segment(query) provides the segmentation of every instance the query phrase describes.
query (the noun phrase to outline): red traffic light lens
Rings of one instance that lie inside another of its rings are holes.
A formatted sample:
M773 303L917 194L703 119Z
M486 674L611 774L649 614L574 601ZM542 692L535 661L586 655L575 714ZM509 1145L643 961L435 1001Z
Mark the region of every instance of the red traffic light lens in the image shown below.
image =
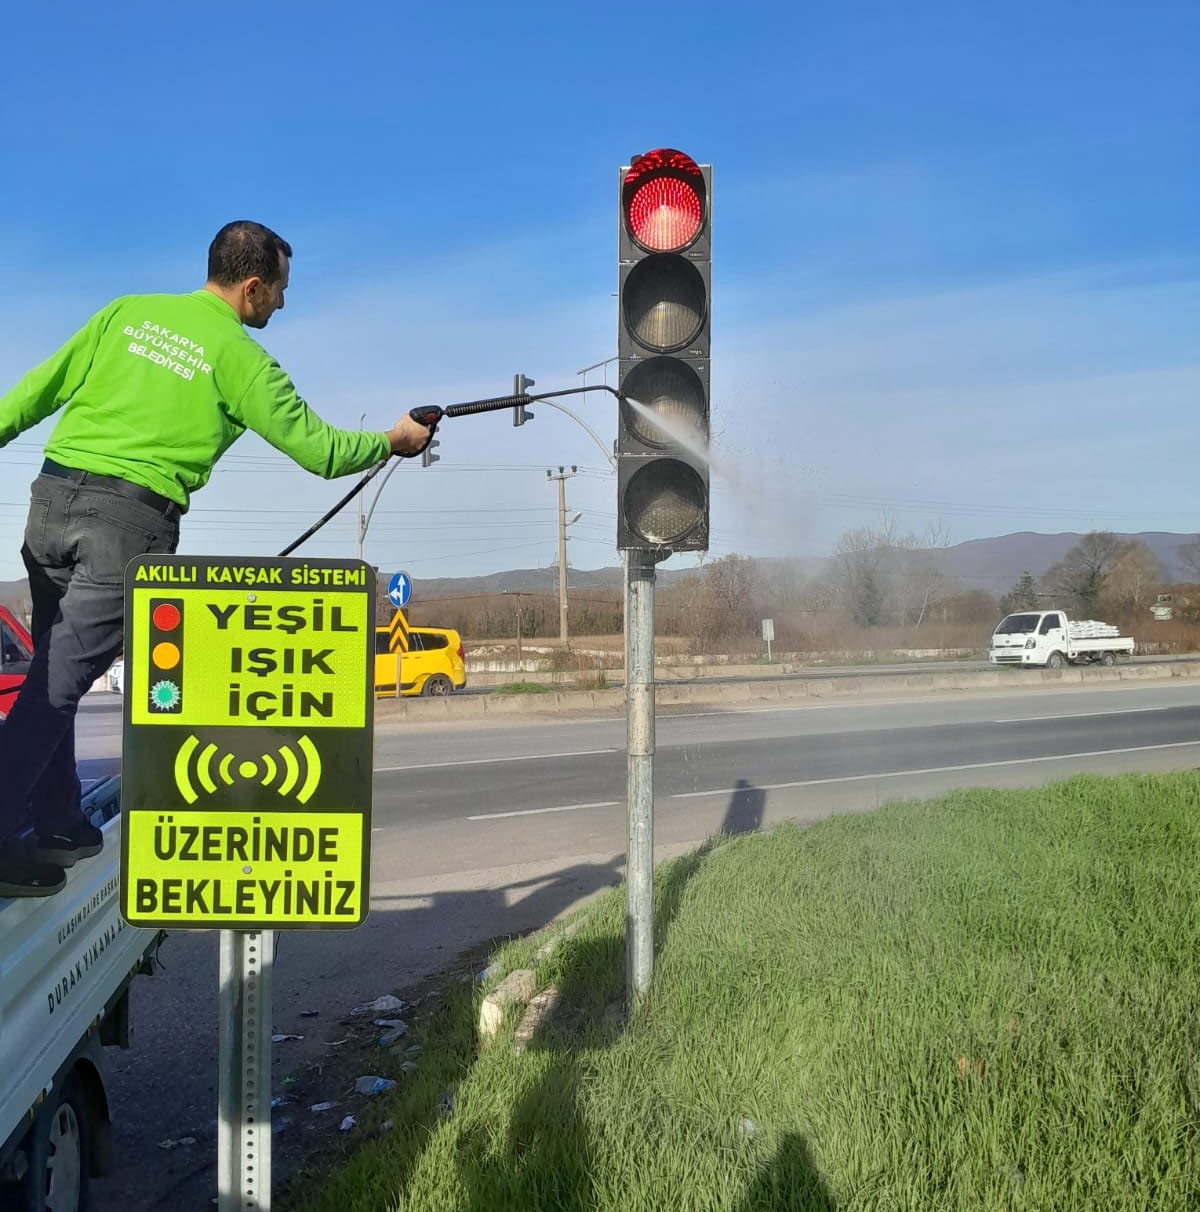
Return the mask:
M681 179L670 177L661 177L646 182L633 195L628 208L628 220L631 234L637 242L650 251L675 251L684 247L695 237L702 223L702 205L694 190Z
M695 162L683 153L669 149L659 149L637 158L626 174L622 190L624 218L630 235L643 249L653 252L676 252L686 247L698 236L704 221L705 204L703 176Z
M161 631L172 631L179 625L181 617L179 609L173 603L162 603L155 607L152 613L152 621L154 626Z

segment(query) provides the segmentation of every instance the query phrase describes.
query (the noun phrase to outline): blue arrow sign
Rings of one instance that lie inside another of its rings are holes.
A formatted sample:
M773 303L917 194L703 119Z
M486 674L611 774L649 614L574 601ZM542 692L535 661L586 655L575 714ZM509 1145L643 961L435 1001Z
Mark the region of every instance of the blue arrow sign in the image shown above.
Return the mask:
M387 597L396 608L403 608L408 604L412 593L412 579L406 571L400 571L393 574L389 581Z

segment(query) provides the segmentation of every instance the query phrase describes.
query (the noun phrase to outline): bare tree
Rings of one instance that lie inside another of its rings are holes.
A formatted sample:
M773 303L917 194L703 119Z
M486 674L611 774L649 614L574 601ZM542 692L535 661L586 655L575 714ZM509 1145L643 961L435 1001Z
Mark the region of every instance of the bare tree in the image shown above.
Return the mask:
M1061 561L1046 571L1042 580L1054 593L1068 599L1072 607L1086 614L1095 612L1104 589L1105 580L1116 564L1129 549L1130 543L1107 531L1092 531L1085 535L1066 553Z
M1200 580L1200 534L1192 536L1187 542L1180 545L1177 551L1180 561L1196 580Z
M1103 582L1103 599L1118 609L1137 609L1149 605L1151 598L1165 579L1161 563L1147 545L1140 541L1132 540L1111 567Z
M758 574L753 560L736 553L705 563L694 577L690 577L685 584L687 611L687 630L698 649L712 648L722 640L752 634L755 622L754 614L759 588Z
M869 528L857 528L844 533L839 539L832 558L832 578L838 597L855 622L863 626L878 626L883 622L885 607L885 568L889 537Z
M912 533L899 534L891 520L885 517L879 528L859 528L845 532L838 541L832 560L832 580L842 602L856 622L864 626L877 626L889 620L911 622L918 628L927 616L930 606L947 589L938 552L948 546L948 534L941 524L929 527L922 537Z
M913 621L914 628L919 629L932 603L945 593L947 582L942 570L942 553L949 544L949 532L941 522L928 527L921 537L910 534L901 537L896 543L902 580L899 587L904 617Z

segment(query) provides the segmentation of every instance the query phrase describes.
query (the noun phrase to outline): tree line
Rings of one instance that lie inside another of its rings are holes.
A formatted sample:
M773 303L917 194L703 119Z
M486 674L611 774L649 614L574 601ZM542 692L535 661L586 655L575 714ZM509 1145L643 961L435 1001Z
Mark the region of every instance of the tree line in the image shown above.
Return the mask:
M656 600L657 631L696 652L748 651L761 644L762 619L772 618L778 650L853 649L896 647L978 647L1000 617L1015 610L1062 608L1077 617L1096 617L1145 632L1153 621L1148 608L1167 585L1162 565L1146 544L1097 530L1084 535L1060 561L1035 578L1028 570L1005 592L966 589L943 569L949 536L938 526L919 534L902 532L887 523L845 531L819 574L806 576L787 561L758 561L738 553L703 561L699 569L659 587ZM513 641L557 638L559 631L558 599L552 590L451 598L414 607L409 616L417 624L454 627L473 640ZM623 625L623 596L620 589L591 588L568 592L570 637L619 635ZM1181 550L1180 558L1200 582L1200 534ZM1200 588L1196 589L1196 619L1185 595L1175 595L1183 619L1200 624ZM379 619L391 617L391 606L381 594Z

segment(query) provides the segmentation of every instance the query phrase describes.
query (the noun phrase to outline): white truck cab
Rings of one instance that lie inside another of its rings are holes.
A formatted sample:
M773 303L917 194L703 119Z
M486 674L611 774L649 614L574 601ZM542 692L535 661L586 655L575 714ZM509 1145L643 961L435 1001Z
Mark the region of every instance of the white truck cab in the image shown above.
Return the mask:
M105 835L102 853L79 861L67 872L67 886L53 897L0 900L0 1211L5 1212L44 1212L48 1209L83 1209L87 1207L89 1179L112 1171L113 1151L104 1059L106 1045L129 1046L129 986L136 974L153 971L162 933L129 926L119 914L120 777L85 780L84 811Z
M990 663L1039 666L1058 669L1065 663L1099 663L1105 666L1112 666L1119 655L1131 656L1135 648L1133 637L1121 637L1119 627L1095 620L1071 620L1063 610L1015 612L1004 617L993 632L988 653Z

